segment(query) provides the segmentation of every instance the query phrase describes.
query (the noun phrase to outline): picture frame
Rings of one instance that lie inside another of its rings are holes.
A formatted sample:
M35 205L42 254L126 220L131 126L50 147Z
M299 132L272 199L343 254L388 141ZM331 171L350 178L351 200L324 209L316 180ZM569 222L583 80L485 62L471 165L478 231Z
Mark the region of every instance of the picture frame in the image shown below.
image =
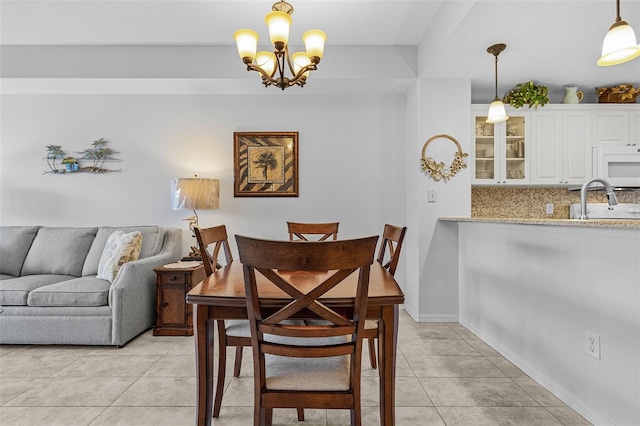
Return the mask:
M298 132L234 132L234 197L299 197L298 172Z

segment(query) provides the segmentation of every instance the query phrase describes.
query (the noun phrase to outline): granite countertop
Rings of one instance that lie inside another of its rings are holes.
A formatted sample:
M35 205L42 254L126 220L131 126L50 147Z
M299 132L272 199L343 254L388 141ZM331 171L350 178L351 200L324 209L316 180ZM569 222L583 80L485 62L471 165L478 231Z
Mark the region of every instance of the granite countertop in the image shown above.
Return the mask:
M490 218L468 217L439 217L438 220L447 221L462 222L497 223L534 225L557 226L583 227L602 228L635 229L640 229L640 220L624 220L602 219L591 219L587 220L571 219L552 219L530 218Z

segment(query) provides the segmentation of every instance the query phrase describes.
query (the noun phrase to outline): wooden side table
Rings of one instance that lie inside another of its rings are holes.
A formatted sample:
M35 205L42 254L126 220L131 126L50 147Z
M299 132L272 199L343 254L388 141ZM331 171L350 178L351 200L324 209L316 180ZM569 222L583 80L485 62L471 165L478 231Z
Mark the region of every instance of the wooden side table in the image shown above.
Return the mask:
M186 295L189 290L205 278L206 274L203 265L191 266L185 262L185 267L170 267L166 265L154 269L157 275L157 298L156 309L157 315L156 326L153 332L153 336L193 336L193 324L192 305L186 303Z

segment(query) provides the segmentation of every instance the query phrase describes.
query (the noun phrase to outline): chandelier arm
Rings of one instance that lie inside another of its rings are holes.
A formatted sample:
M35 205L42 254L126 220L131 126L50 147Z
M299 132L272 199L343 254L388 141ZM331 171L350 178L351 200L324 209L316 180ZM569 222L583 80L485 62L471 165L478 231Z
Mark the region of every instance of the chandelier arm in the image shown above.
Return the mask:
M271 80L273 80L272 75L267 74L262 68L256 65L251 64L247 64L247 71L256 71L260 73L264 79Z
M290 81L292 84L289 85L297 84L300 81L307 80L302 78L307 71L313 71L317 70L317 66L314 64L308 64L301 68L294 76ZM304 82L301 84L300 85L304 85Z

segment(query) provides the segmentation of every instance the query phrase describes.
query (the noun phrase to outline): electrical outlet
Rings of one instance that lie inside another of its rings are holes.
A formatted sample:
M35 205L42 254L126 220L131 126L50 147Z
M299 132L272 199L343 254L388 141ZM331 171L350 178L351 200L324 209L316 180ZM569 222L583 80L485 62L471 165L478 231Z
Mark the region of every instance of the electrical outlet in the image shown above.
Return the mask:
M546 206L546 214L548 215L552 215L554 210L554 206L553 203L547 203Z
M586 342L586 353L590 356L600 361L600 337L593 333L587 331L585 332Z

